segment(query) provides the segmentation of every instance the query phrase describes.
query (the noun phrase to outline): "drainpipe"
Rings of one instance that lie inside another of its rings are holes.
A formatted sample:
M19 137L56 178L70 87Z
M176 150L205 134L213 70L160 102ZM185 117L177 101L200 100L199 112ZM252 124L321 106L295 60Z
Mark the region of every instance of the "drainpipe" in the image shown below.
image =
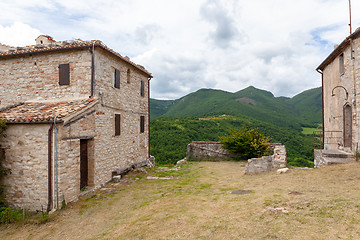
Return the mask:
M321 74L322 84L322 118L323 132L322 136L323 150L324 148L324 138L325 132L324 117L324 79L323 72L318 69L316 69L317 72Z
M57 114L54 119L54 123L53 124L55 127L54 146L55 144L55 171L56 189L56 208L59 208L59 204L58 187L58 146L57 148L58 142L57 143L58 133L58 129L56 123L56 121L57 117L61 114Z
M95 66L94 53L94 46L95 42L94 42L92 47L92 51L91 66L91 97L90 95L91 99L94 95L95 81L95 68L94 64Z
M48 131L48 202L47 211L48 213L51 209L52 197L52 138L53 124L52 122Z

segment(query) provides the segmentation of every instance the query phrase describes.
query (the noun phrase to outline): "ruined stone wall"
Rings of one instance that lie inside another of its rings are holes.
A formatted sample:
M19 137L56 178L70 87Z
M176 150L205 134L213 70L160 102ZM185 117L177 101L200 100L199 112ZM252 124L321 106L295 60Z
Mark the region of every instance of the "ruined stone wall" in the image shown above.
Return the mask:
M3 163L4 167L11 170L11 174L7 175L1 184L6 185L6 199L9 204L16 207L32 210L46 210L47 205L48 189L48 130L50 126L49 124L9 124L6 133L6 137L1 138L1 147L5 149L5 159Z
M1 81L0 88L0 108L10 105L38 98L52 100L50 99L69 98L85 98L90 95L91 69L91 53L87 50L73 50L69 51L46 53L39 53L18 57L0 58L0 77ZM59 85L59 64L70 63L70 85Z
M287 167L286 150L285 146L280 144L271 144L271 147L273 147L273 155L268 156L264 156L260 158L255 158L249 159L246 165L245 170L245 174L252 174L270 171L276 169L284 168Z
M190 159L199 161L203 160L204 161L216 161L231 160L234 155L228 152L226 149L222 148L220 142L193 142L187 145L187 159Z

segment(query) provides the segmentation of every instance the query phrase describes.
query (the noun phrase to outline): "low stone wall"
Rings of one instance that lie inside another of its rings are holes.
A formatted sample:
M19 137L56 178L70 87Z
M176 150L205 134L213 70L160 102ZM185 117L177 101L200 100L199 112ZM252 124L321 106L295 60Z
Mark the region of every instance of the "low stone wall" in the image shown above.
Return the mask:
M232 154L225 149L221 147L221 143L219 142L193 142L187 145L187 154L186 158L189 159L201 161L201 160L206 161L218 161L231 160L234 156L234 154Z
M245 174L250 174L264 172L287 167L286 150L285 146L278 143L270 143L270 156L265 156L261 158L255 158L249 159L247 164L245 168ZM222 148L220 142L193 142L187 145L187 154L186 158L199 161L221 161L232 160L237 156Z
M273 148L273 155L269 156L264 156L260 158L255 158L249 159L247 164L246 165L245 170L245 174L253 174L270 171L273 170L287 167L286 151L286 147L285 146L278 143L273 143L269 146Z

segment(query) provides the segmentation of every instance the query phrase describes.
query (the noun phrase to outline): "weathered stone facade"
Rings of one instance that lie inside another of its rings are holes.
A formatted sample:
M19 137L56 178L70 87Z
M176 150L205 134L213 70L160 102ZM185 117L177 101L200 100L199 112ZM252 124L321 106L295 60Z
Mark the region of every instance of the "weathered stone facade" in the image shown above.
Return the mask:
M149 149L149 83L152 76L142 67L108 48L99 41L72 41L66 42L44 41L42 46L38 37L39 44L31 48L0 53L0 105L3 109L0 116L9 118L6 136L0 143L5 150L5 158L4 166L12 170L4 182L7 186L7 201L11 205L32 210L55 208L64 200L68 202L76 200L80 193L82 185L92 188L96 188L111 180L113 171L142 162L150 158ZM73 106L71 112L59 112L62 107L42 107L38 109L39 114L45 109L49 112L47 118L39 119L33 114L16 120L17 105L31 103L67 102L76 99L89 99L90 96L92 102L84 107ZM69 64L70 85L59 85L59 64ZM119 87L115 87L114 73L117 69L120 75ZM81 165L81 159L86 159L86 171ZM119 128L119 134L115 134L115 128ZM81 157L81 148L86 149ZM120 115L118 123L115 116Z
M334 50L321 64L317 69L322 75L323 111L323 150L334 153L334 157L328 154L326 162L331 163L333 157L335 162L339 161L336 156L339 154L353 154L359 150L359 141L360 133L359 129L360 113L360 104L356 104L360 101L360 58L358 57L360 53L360 27L355 32L345 39L339 46L335 46Z

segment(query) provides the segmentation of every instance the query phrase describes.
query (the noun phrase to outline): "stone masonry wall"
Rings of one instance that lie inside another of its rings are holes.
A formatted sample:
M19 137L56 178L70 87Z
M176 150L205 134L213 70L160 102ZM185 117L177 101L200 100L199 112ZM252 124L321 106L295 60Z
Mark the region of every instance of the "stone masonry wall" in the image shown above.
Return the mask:
M94 136L88 140L89 176L89 186L96 188L111 180L113 171L117 169L130 166L148 159L149 142L148 99L149 80L147 76L126 62L122 61L105 51L95 48L95 92L94 96L98 102L93 108L83 113L84 117L70 125L58 124L58 159L59 201L65 200L67 202L76 200L80 192L80 138ZM36 54L19 58L0 60L0 78L5 83L0 85L0 91L1 107L35 98L54 100L61 98L67 99L88 97L90 93L91 65L91 55L88 50L82 50L43 54ZM46 208L48 189L47 185L48 177L47 169L48 145L47 141L49 124L12 124L7 131L7 136L2 142L2 146L8 146L6 153L7 159L5 163L15 173L8 178L6 183L11 186L8 195L15 207L25 207L31 210L38 210L42 207ZM70 62L70 86L58 86L58 64ZM115 114L121 114L121 132L120 136L115 136ZM120 70L120 89L114 88L114 74L115 68ZM140 132L140 116L145 116L144 133ZM144 81L144 96L140 96L141 82ZM130 78L128 78L128 69L130 69Z
M358 38L353 41L354 59L354 68L351 59L351 49L349 45L343 50L344 62L344 72L342 75L339 70L339 55L323 70L323 77L324 119L324 150L346 150L353 153L359 149L358 143L360 136L359 126L360 118L359 110L360 102L360 58L356 57L360 52L360 38ZM343 128L344 128L343 109L345 104L351 106L352 110L352 145L351 149L344 149ZM348 97L346 94L347 91Z
M1 147L5 149L5 159L3 163L4 167L11 170L11 174L7 175L1 183L7 186L6 189L7 200L9 204L19 208L23 208L31 210L37 210L46 209L47 205L48 187L48 130L50 126L49 124L13 124L8 126L6 133L6 137L1 138Z
M117 169L130 166L136 163L142 162L148 158L149 141L148 100L148 78L133 67L126 63L117 60L116 58L104 51L100 50L95 53L96 73L96 84L95 91L100 103L96 106L95 121L96 126L95 149L95 159L101 159L101 161L95 161L95 186L111 180L113 171ZM121 135L115 136L115 114L121 114ZM120 89L114 88L114 73L115 69L120 70ZM144 132L140 134L140 116L145 116L145 125ZM144 91L144 96L140 96L141 81L144 81L145 86ZM128 81L128 69L130 69L130 81Z
M0 59L0 77L1 81L0 88L0 108L10 105L36 98L49 100L63 98L85 98L90 96L91 66L91 55L88 50L67 51L48 53L39 53L15 58ZM64 85L60 86L58 83L59 79L59 64L70 63L70 85Z
M251 174L265 172L273 170L287 167L286 153L286 149L284 145L278 144L271 144L270 146L274 147L273 154L274 155L268 156L264 156L260 158L255 158L249 159L246 165L245 170L245 174Z
M222 148L220 142L191 142L187 147L187 159L191 159L199 161L203 160L204 161L216 161L231 160L234 155L228 152L226 149Z

